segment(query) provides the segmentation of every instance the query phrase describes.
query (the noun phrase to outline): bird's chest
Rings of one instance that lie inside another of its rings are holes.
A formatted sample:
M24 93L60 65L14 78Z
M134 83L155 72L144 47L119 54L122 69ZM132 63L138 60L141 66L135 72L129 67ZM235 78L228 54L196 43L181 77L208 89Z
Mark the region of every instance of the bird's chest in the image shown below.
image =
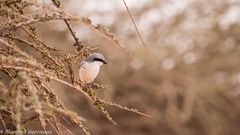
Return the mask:
M85 62L80 68L79 73L80 78L82 81L89 82L93 81L96 77L99 71L100 67L100 66L94 63L89 63Z

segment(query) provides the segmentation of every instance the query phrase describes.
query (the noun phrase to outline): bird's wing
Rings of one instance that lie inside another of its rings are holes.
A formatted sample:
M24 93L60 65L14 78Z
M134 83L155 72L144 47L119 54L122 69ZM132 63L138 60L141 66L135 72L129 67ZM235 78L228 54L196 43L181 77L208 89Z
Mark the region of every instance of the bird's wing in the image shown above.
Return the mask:
M84 65L83 67L84 62L81 62L79 66L79 68L84 68L85 69Z

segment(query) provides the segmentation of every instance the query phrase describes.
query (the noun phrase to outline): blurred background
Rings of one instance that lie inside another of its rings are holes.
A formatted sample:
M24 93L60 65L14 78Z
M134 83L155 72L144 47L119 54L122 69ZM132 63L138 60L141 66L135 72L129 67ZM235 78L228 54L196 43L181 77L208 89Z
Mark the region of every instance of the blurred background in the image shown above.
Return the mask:
M89 46L98 48L97 52L103 53L108 61L108 65L102 67L100 74L97 78L96 82L108 85L108 91L101 90L97 91L98 96L103 98L129 107L138 108L139 110L152 116L152 118L145 117L113 108L109 108L113 118L117 123L116 126L111 123L88 102L81 93L77 92L66 86L58 84L55 85L57 94L67 107L87 119L87 126L93 135L99 135L212 135L236 135L240 134L240 99L240 9L240 0L125 0L128 6L142 36L147 46L146 48L142 45L122 0L64 0L61 4L63 9L69 13L79 16L85 16L91 19L94 24L102 24L109 28L109 29L124 41L125 47L130 53L132 58L127 55L118 45L114 45L104 39L84 26L77 22L71 22L79 38ZM73 52L75 49L73 40L63 21L51 21L50 23L40 24L38 31L44 40L60 49ZM71 127L74 132L80 134L79 128ZM41 4L48 4L48 0L43 0ZM76 74L78 71L78 65L74 65Z

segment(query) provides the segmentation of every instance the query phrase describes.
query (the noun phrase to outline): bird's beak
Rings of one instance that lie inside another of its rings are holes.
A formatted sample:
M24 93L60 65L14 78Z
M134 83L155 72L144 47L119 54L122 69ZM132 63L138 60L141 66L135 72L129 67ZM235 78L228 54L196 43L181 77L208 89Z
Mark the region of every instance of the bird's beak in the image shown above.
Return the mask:
M108 63L104 60L101 61L105 64L106 64Z

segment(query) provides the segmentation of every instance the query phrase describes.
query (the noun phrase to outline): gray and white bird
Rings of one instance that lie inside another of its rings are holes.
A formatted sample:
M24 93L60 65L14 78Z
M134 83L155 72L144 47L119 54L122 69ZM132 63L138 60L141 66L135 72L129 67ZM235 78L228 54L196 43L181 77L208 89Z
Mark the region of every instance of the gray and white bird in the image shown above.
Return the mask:
M107 63L104 56L102 54L98 53L93 53L91 54L81 62L79 70L79 76L81 81L86 83L90 83L91 82L95 79L99 72L100 68L101 65L103 64L107 64Z

